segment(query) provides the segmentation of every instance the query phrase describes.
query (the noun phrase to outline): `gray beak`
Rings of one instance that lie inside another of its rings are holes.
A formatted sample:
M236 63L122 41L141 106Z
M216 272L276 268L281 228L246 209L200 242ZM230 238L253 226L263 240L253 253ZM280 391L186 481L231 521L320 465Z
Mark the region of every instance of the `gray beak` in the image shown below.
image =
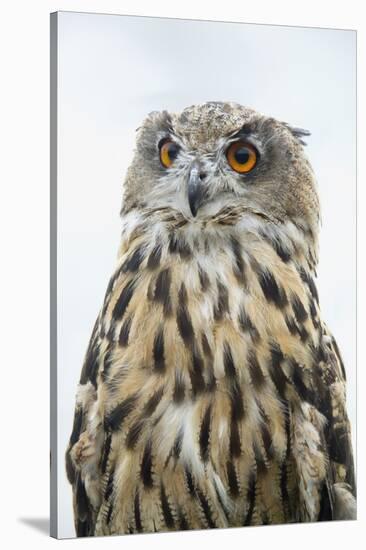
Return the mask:
M201 205L204 194L204 191L202 185L202 181L205 177L205 174L201 170L201 168L198 162L196 162L192 165L189 177L188 186L188 200L191 212L194 217L196 216L199 206Z

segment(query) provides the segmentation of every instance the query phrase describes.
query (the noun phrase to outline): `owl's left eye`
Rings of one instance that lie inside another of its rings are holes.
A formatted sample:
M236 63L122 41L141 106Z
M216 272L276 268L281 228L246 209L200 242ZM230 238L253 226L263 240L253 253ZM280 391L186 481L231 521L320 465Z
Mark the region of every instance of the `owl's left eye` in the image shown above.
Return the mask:
M242 174L250 172L257 164L258 157L258 153L254 146L249 143L242 141L236 141L231 144L228 148L226 152L226 156L229 164L231 168L237 172Z
M159 145L160 159L161 163L165 168L169 168L171 166L178 155L179 151L179 147L176 143L171 140L163 140Z

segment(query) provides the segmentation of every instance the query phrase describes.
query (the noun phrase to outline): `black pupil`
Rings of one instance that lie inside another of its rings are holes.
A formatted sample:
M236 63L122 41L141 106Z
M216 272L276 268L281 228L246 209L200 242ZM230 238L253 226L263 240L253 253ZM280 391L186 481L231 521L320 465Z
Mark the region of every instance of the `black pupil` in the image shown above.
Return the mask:
M174 143L170 143L168 146L168 151L167 151L169 158L171 161L175 160L178 154L179 149L177 145Z
M244 164L248 162L250 155L250 154L249 150L245 147L240 147L242 148L237 149L234 155L235 156L235 160L240 164Z

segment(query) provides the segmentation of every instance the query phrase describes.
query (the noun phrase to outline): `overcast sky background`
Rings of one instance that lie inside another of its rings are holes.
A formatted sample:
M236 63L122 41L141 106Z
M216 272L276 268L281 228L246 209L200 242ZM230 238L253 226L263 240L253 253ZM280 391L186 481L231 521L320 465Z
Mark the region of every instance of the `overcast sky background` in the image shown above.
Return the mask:
M120 236L119 215L123 177L132 157L136 129L149 111L165 109L176 112L188 105L211 100L236 101L296 126L311 130L306 149L319 183L323 223L321 230L319 277L317 283L324 318L335 335L344 356L348 378L348 407L355 441L356 419L356 273L355 266L356 198L355 57L356 33L351 31L130 17L61 12L59 16L58 39L58 313L58 537L73 537L72 498L64 467L64 455L72 425L75 393L87 344L115 262Z

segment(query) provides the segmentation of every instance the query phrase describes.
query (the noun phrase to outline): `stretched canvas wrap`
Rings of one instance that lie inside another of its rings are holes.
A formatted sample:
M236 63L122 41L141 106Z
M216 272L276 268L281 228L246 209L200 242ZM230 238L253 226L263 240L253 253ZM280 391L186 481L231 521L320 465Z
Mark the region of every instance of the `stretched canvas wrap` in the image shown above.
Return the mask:
M356 519L355 445L356 373L355 340L355 176L355 31L61 12L51 15L51 535L61 538Z

